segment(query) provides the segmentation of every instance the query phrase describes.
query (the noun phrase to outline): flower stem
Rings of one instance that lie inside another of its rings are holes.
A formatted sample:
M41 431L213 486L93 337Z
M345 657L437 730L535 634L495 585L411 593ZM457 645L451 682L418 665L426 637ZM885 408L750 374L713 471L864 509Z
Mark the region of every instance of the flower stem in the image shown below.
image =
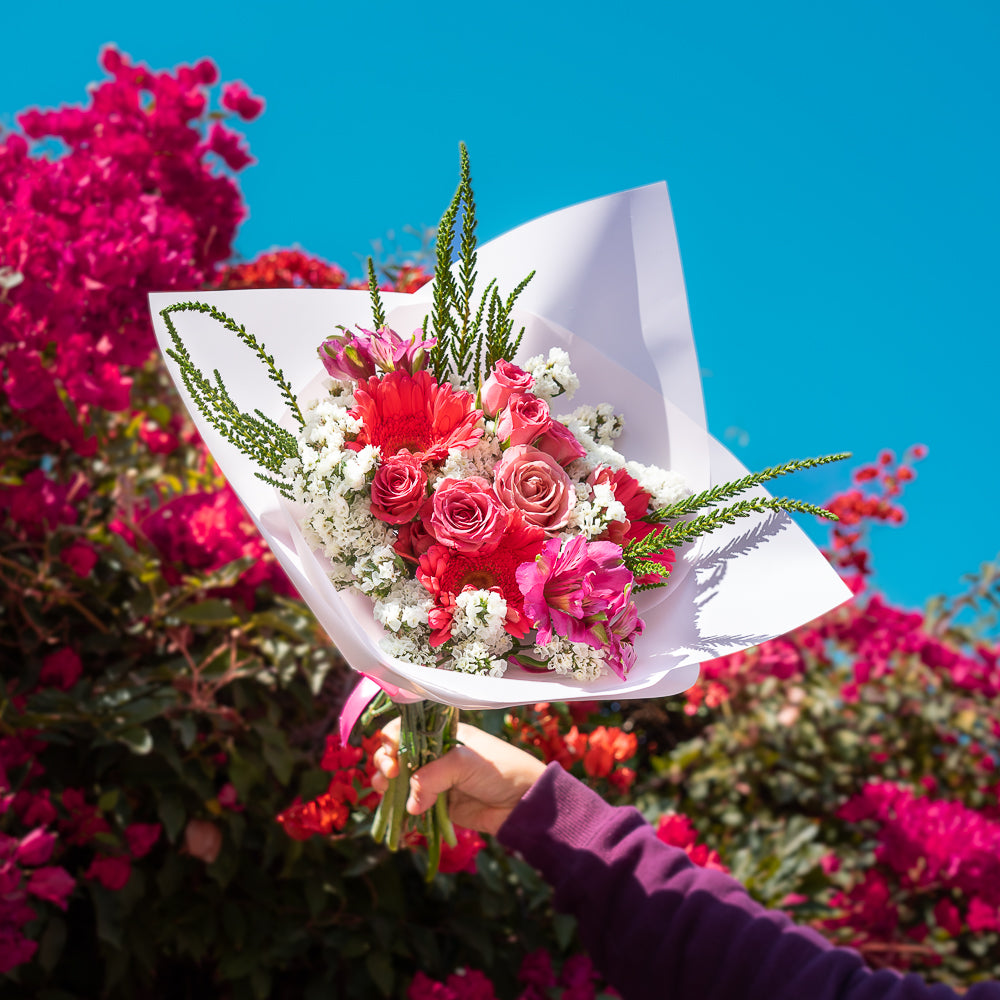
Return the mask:
M449 815L446 796L439 796L431 810L419 819L409 816L406 811L411 775L420 767L443 754L454 745L458 718L458 709L428 701L398 705L401 719L398 757L399 773L392 778L372 820L371 835L375 843L384 843L390 851L397 851L407 831L415 830L424 834L428 852L427 881L432 881L439 870L442 842L455 847L457 840Z

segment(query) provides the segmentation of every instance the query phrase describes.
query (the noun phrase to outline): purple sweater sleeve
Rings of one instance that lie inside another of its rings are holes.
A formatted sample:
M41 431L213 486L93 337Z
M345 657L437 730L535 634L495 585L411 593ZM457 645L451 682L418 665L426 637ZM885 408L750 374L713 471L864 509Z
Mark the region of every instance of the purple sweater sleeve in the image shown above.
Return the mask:
M813 930L796 926L786 915L764 909L730 876L693 866L683 851L659 842L652 827L631 807L612 807L556 764L551 765L505 822L497 836L506 847L520 853L554 887L556 907L578 918L581 940L595 964L627 1000L954 1000L958 996L946 986L929 986L918 976L868 970L857 952L835 947ZM964 994L964 1000L1000 1000L1000 983L981 983Z

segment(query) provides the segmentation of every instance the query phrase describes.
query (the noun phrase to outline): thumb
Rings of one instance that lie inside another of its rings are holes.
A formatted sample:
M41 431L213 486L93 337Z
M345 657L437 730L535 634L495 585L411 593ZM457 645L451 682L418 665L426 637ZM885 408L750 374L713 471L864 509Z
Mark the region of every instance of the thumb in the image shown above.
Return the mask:
M458 784L463 774L462 748L456 748L423 766L410 777L410 793L406 807L408 812L413 815L419 815L431 808L439 795L447 792Z

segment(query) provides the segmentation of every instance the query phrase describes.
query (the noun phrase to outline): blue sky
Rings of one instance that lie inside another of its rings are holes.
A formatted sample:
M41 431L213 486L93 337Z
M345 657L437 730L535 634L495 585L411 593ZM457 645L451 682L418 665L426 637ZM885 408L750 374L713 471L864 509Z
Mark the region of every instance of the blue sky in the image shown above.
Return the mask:
M675 3L596 4L513 0L497 7L360 3L347 8L318 3L139 6L116 1L62 11L43 31L25 5L4 13L5 54L0 64L0 124L10 127L18 110L81 102L87 82L99 79L98 52L109 41L158 70L211 56L226 80L241 79L269 102L264 117L244 128L259 163L240 176L251 214L237 246L247 258L272 247L299 246L360 273L358 258L392 231L435 224L454 187L459 139L470 145L483 238L567 204L665 178L671 190L711 428L751 468L829 451L852 450L860 461L919 442L931 449L905 499L907 525L875 532L877 583L894 601L917 608L933 593L957 593L961 576L998 555L1000 532L990 506L1000 490L996 445L997 319L1000 5L991 2ZM836 466L793 484L800 494L820 502L847 480Z

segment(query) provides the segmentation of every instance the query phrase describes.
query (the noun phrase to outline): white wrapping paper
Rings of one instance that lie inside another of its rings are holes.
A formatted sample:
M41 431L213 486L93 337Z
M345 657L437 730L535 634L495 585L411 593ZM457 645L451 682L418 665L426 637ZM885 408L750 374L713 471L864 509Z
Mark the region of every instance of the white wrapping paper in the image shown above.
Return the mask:
M462 708L495 708L546 701L659 697L682 692L698 678L698 663L775 637L830 610L851 595L806 535L783 513L749 517L682 550L667 588L639 595L637 602L646 629L636 643L637 660L626 681L613 675L585 684L556 674L533 674L512 667L499 679L403 663L379 649L381 632L366 598L352 591L336 591L325 575L325 557L309 550L296 523L294 507L255 476L256 466L212 429L186 396L174 361L166 363L210 450L292 581L352 667L415 694ZM553 401L556 414L586 403L607 402L626 417L626 430L616 446L627 458L680 471L695 491L747 474L742 464L707 433L699 372L666 185L657 184L587 202L532 221L479 248L478 275L496 278L504 296L531 270L538 272L518 301L517 323L527 328L519 360L560 345L567 349L582 384L572 402ZM301 398L314 394L324 373L316 348L337 326L372 326L368 292L293 289L152 294L150 305L161 350L171 345L160 311L173 303L196 300L211 303L252 332L264 344ZM286 408L257 358L209 316L175 313L174 322L194 361L206 374L218 368L238 405L287 423ZM428 310L432 291L426 286L413 295L383 293L389 325L404 335L419 325Z

